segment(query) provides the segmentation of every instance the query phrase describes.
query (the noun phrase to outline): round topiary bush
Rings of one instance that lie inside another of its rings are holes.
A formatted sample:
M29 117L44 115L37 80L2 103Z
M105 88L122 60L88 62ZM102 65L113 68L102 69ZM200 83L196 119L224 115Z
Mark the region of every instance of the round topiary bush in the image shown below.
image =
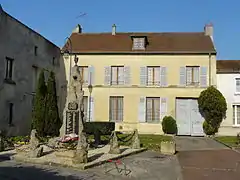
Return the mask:
M162 129L165 134L177 134L177 126L176 121L173 117L169 116L165 116L162 121Z
M218 130L222 121L226 116L227 104L225 99L221 92L216 89L215 87L211 86L206 89L207 90L202 91L198 99L199 111L206 122L203 126L205 132L205 128L208 133L209 136L210 131L212 134L210 135L212 135L219 131Z

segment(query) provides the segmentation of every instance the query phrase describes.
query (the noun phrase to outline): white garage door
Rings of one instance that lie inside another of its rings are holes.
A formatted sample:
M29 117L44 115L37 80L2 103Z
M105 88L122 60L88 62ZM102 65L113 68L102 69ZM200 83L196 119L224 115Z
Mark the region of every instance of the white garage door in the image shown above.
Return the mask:
M178 129L178 135L186 135L199 136L203 136L204 134L202 126L204 120L199 112L198 107L197 99L176 99L176 118Z

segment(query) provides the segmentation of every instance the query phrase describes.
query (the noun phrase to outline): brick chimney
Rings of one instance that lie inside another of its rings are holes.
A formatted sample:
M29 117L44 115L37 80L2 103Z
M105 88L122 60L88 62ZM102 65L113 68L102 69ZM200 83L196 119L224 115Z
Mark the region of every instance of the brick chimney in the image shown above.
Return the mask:
M82 29L81 25L77 24L77 26L73 29L72 33L82 33Z
M213 24L211 23L207 24L206 24L204 28L204 32L206 36L210 36L213 42Z
M112 26L112 35L116 35L116 25L114 23Z

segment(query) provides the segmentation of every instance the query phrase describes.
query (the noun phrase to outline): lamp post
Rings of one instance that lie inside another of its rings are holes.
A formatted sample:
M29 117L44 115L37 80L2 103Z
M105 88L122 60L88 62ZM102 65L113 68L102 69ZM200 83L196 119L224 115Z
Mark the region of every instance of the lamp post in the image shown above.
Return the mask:
M89 94L89 123L91 119L91 96L93 88L92 84L91 83L91 71L90 73L90 79L89 77L90 81L88 86Z
M70 60L69 67L70 65L69 70L69 78L71 78L71 76L72 72L71 74L72 69L71 71L72 67L72 57L71 59L72 51L72 42L70 38L68 37L65 39L66 43L65 49L63 53L65 55L66 55L70 56Z

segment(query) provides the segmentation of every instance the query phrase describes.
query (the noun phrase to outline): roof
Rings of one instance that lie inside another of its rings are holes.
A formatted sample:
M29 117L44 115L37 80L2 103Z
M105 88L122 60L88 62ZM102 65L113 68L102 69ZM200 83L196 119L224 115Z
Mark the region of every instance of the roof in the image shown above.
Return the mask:
M117 31L116 35L112 35L112 33L72 33L70 37L72 45L72 52L75 53L216 53L212 40L209 36L204 35L204 32L191 32L187 33L183 32L151 33L130 33L132 32L124 33L118 33ZM147 36L148 43L145 50L132 50L132 36ZM62 49L65 50L67 46L67 42Z
M217 60L217 73L239 73L240 71L240 60Z

